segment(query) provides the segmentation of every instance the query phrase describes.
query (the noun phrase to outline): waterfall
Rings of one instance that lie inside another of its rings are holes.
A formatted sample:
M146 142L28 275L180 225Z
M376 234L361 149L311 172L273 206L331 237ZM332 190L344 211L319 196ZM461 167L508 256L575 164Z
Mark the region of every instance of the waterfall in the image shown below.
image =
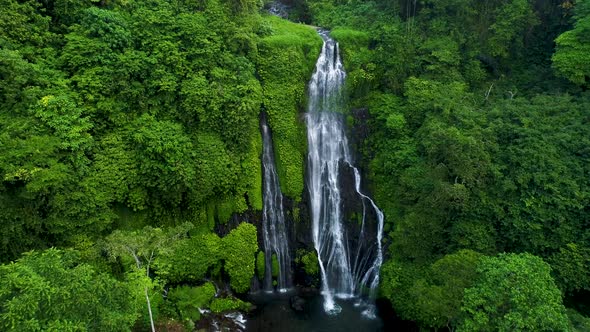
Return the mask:
M276 281L277 289L281 292L286 291L291 285L291 259L289 251L289 241L286 228L283 205L283 197L281 192L277 173L274 160L273 145L270 130L264 115L261 120L261 128L263 140L263 153L262 157L263 171L263 201L262 230L264 246L265 266L264 290L271 291L274 289L273 280L273 263L278 266L278 273Z
M307 183L309 190L313 240L318 256L322 281L322 293L324 297L324 310L329 313L339 313L340 307L335 303L335 298L358 298L368 290L369 297L374 297L379 281L379 272L382 262L382 250L383 214L371 199L361 192L361 179L359 171L353 165L346 135L343 114L344 106L343 89L346 75L341 60L337 43L328 36L327 32L319 31L324 41L321 53L317 61L315 70L309 84L308 112L306 116L307 125L308 147ZM363 206L362 218L358 234L347 234L343 219L341 182L345 170L352 171L356 193ZM376 216L377 228L373 235L368 230L366 215L367 209L373 209Z
M267 4L268 8L268 12L272 15L285 19L288 19L288 13L289 7L281 2L276 0Z

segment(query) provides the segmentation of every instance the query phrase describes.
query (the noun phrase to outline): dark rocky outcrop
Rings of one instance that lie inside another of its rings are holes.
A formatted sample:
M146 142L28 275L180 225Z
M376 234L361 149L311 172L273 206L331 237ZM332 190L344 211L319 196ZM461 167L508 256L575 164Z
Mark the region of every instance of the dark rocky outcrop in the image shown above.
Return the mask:
M298 312L302 312L305 310L306 300L303 298L297 295L290 298L290 305L292 309Z

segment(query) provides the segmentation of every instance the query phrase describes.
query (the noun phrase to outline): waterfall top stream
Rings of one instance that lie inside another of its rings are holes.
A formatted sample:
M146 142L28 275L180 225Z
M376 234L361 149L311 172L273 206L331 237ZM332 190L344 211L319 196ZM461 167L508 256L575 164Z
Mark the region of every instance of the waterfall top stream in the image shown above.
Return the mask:
M344 99L343 92L346 75L341 61L338 44L328 36L327 31L319 31L323 41L322 51L317 61L315 70L309 84L309 101L306 119L307 123L308 149L307 182L309 191L313 242L318 255L322 281L321 290L324 297L324 309L327 313L336 314L342 309L336 302L336 298L345 299L358 298L361 305L361 295L373 297L379 282L379 272L382 262L382 247L383 215L372 200L361 192L360 173L353 165L345 131L344 116ZM363 210L358 234L347 234L347 228L343 217L342 178L345 174L344 169L348 169L348 174L352 174L358 200L362 201ZM367 209L373 209L376 216L376 231L370 232L366 223ZM374 315L373 309L367 308L367 315Z

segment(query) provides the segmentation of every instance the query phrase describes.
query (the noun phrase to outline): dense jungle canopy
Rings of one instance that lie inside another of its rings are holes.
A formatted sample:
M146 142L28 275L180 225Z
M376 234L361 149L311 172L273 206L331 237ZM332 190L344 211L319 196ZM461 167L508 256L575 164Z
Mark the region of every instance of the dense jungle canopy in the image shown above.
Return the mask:
M195 329L205 307L216 313L250 307L243 297L262 265L256 223L262 209L260 112L266 113L273 135L275 156L282 190L290 204L288 213L295 223L304 222L306 142L304 121L306 86L323 42L312 26L327 28L340 45L347 76L346 86L349 127L370 191L385 215L385 261L381 270L380 297L389 301L400 319L412 321L425 330L476 331L590 331L590 9L589 0L286 0L288 20L267 14L267 4L256 0L0 0L0 264L0 331L149 331L151 317L157 328ZM295 263L317 280L318 270L311 247L297 252ZM215 289L224 283L230 286L220 295Z

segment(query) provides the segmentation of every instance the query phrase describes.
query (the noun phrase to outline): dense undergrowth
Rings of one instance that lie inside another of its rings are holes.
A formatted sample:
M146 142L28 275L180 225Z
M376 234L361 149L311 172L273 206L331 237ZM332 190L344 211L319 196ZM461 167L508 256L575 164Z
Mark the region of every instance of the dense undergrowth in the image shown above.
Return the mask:
M0 0L0 261L0 330L121 331L148 329L150 323L147 300L156 324L193 327L204 307L216 312L250 307L232 294L247 292L253 275L272 262L261 262L255 227L245 222L220 237L213 228L247 212L254 214L262 208L259 117L265 111L272 131L282 192L297 203L303 196L306 143L304 123L305 89L322 43L314 28L262 14L258 0L45 1ZM386 216L388 254L382 270L381 291L402 319L413 320L424 328L469 331L547 331L588 330L590 278L589 150L590 8L585 1L513 0L476 1L472 0L380 1L290 0L290 19L328 28L340 44L346 69L349 109L366 109L369 119L357 119L369 134L358 148L375 197ZM317 281L317 257L302 249L296 258ZM228 283L232 291L220 291L214 287Z
M262 207L260 112L267 112L274 135L283 193L299 202L303 189L305 142L303 123L299 115L305 104L305 86L322 43L314 29L262 14L257 1L51 1L47 2L6 0L0 1L0 171L0 255L2 262L17 261L0 268L3 283L0 287L0 330L117 330L142 329L150 326L147 299L155 321L178 321L190 328L200 318L199 309L209 308L214 312L249 308L242 301L212 290L210 280L220 287L227 283L236 294L247 292L254 272L258 243L255 226L244 222L221 238L212 231L216 225L227 223L231 216L249 211L255 215ZM80 277L78 295L68 299L66 285ZM86 315L100 306L104 314ZM61 299L62 306L52 306L52 299ZM67 315L63 314L80 303L79 307ZM23 252L37 250L20 259ZM75 302L89 296L88 303Z

